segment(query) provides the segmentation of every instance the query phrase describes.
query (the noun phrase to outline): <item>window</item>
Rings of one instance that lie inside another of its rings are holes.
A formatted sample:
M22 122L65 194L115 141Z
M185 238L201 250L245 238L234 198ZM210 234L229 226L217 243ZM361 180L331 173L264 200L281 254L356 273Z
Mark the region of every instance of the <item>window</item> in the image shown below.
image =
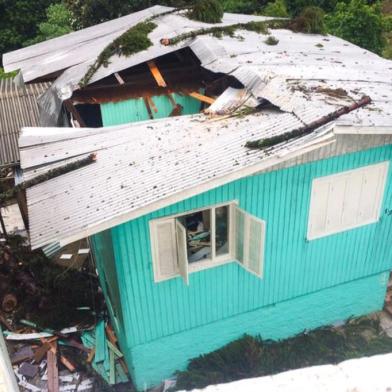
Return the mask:
M229 262L236 261L244 268L262 278L265 228L265 222L239 209L234 203L230 203L197 210L187 213L150 221L150 228L155 282L163 281L181 275L187 285L189 282L189 274L206 268L210 268Z
M368 166L313 180L309 216L307 238L310 240L358 227L378 221L382 204L387 175L389 165L387 161L382 163Z

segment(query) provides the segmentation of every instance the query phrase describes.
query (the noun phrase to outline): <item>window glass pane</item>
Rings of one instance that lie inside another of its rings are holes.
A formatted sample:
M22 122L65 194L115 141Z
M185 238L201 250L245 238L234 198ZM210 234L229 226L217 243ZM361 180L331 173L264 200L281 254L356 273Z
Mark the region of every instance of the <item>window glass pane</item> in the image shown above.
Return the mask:
M178 218L186 229L187 235L187 244L188 262L192 263L211 258L211 210L207 210L201 211Z
M228 239L229 237L229 206L223 206L215 209L216 217L215 221L216 231L216 254L217 256L229 253Z

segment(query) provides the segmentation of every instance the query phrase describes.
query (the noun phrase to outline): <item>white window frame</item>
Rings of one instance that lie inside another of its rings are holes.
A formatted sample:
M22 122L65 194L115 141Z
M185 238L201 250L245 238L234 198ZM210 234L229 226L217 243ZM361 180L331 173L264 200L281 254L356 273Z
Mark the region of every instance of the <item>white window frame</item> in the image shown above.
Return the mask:
M179 272L169 277L164 277L159 274L159 259L158 242L154 226L165 221L174 221L180 217L202 211L209 210L211 211L211 233L215 233L215 220L216 218L215 209L221 207L225 206L229 207L229 231L228 235L229 247L229 253L217 256L216 255L215 236L211 235L211 258L191 263L188 262L188 272L191 273L201 271L205 269L212 268L228 263L236 261L234 257L234 221L233 217L234 211L234 207L238 205L238 201L235 200L186 211L161 218L155 219L150 221L150 234L154 272L154 278L155 282L159 282L181 276Z
M217 267L229 263L236 263L246 270L259 278L263 278L265 234L266 222L238 208L238 201L234 200L187 211L169 216L161 218L154 219L149 222L150 228L150 237L154 276L154 281L159 282L182 276L185 284L189 284L189 274L207 269ZM225 206L229 207L228 221L228 240L229 244L227 253L222 255L216 256L216 250L215 235L211 235L211 258L191 263L184 256L184 244L181 239L184 235L184 228L181 222L177 218L201 211L210 210L211 216L211 233L215 233L216 216L215 209ZM177 262L176 271L169 275L160 274L160 261L158 236L158 232L157 228L163 224L168 224L176 238ZM250 239L250 221L256 222L259 226L261 236L259 244L260 254L260 264L251 264L251 260L249 252L251 244ZM240 211L245 217L245 225L243 235L244 256L241 262L236 258L236 243L237 239L236 232L236 211Z
M312 181L311 196L310 200L308 220L307 239L309 240L313 240L354 229L359 227L378 222L380 218L384 198L386 183L387 183L389 168L389 161L383 161L383 162L372 164L358 168L330 175L316 178ZM364 172L371 168L377 168L381 171L382 177L376 189L376 198L375 203L379 203L376 207L374 215L370 218L359 222L355 224L343 225L335 229L325 230L321 232L316 231L312 228L313 214L316 214L316 207L317 203L316 199L318 197L316 190L320 185L331 183L331 181L337 181L342 178L356 174L362 171Z

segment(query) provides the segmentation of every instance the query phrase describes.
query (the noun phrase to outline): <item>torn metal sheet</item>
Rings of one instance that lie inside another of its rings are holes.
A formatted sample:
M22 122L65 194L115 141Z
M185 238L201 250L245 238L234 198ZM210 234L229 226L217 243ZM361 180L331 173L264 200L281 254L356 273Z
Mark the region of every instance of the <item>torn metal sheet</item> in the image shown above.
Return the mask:
M209 108L204 111L208 114L222 115L226 115L235 112L239 108L246 103L246 106L254 108L258 103L250 100L251 94L245 89L237 89L229 87L221 94Z

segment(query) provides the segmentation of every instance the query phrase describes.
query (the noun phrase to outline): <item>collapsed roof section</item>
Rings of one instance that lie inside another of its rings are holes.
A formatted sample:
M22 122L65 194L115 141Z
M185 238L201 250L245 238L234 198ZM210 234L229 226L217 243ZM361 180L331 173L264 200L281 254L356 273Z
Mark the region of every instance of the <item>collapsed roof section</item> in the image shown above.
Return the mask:
M264 21L269 18L258 16L225 14L221 24L210 25L188 19L183 11L173 12L173 8L156 6L136 13L61 37L4 55L4 66L7 71L21 68L25 82L59 75L49 90L40 100L42 111L41 124L47 126L57 126L61 106L63 101L72 97L75 91L80 90L80 83L103 49L131 27L154 16L154 22L157 26L149 35L152 46L128 57L115 55L110 58L109 65L98 68L88 83L93 84L116 73L185 48L190 48L199 60L202 67L214 73L230 75L235 78L256 98L261 100L266 99L284 111L292 112L294 103L288 84L288 80L312 81L317 80L329 83L339 82L342 89L347 82L361 82L379 84L381 89L389 89L392 78L392 67L390 62L370 52L335 37L294 33L288 30L269 30L278 41L278 45L267 45L266 35L238 29L233 36L225 35L220 38L210 35L202 35L184 40L174 45L165 46L161 42L162 38L170 38L211 26L226 26L253 21Z

